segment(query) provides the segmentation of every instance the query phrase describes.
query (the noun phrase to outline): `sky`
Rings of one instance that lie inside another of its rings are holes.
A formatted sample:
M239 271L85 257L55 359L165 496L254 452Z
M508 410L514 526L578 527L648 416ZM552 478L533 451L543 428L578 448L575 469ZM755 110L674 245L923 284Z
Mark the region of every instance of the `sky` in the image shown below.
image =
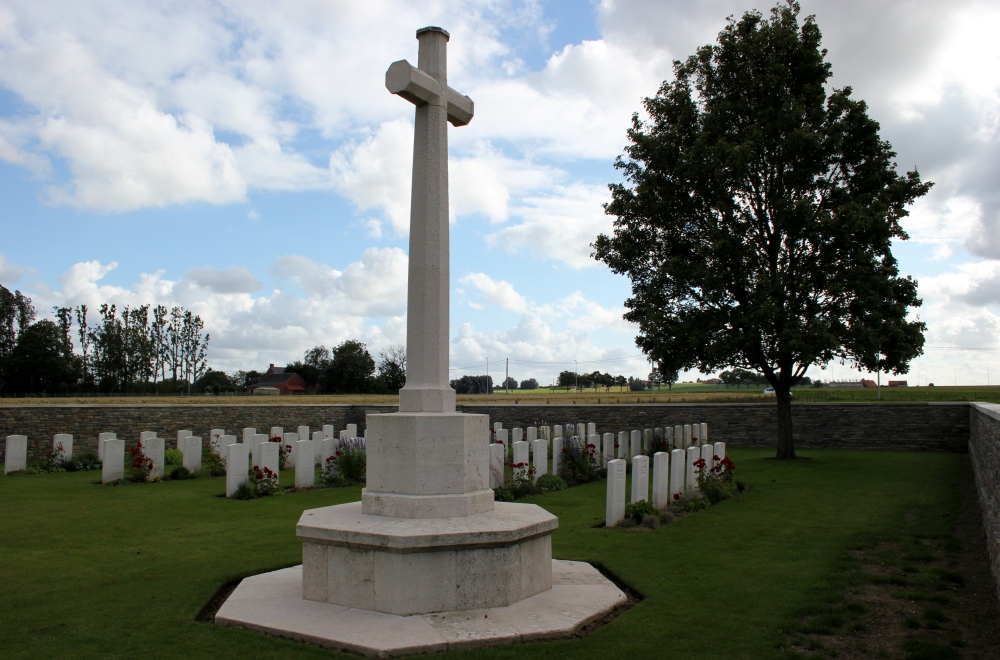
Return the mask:
M593 238L613 228L603 209L632 116L672 73L672 62L715 40L729 17L773 6L728 0L507 1L186 0L0 0L0 284L30 296L43 319L54 306L176 304L200 315L209 334L209 367L223 371L262 369L300 359L313 346L363 340L372 352L404 343L413 105L385 90L384 72L394 60L417 61L416 29L433 24L449 30L448 83L475 101L475 117L467 127L449 128L451 192L451 375L503 374L548 384L563 370L645 376L650 368L633 342L638 328L622 319L630 283L590 257ZM816 15L836 88L851 86L896 152L900 172L916 169L935 185L902 223L911 239L893 246L902 272L917 279L924 305L914 313L927 323L926 348L906 377L912 385L1000 383L1000 48L992 32L1000 15L996 2L802 0L802 15ZM858 379L858 372L836 363L806 374L824 380Z

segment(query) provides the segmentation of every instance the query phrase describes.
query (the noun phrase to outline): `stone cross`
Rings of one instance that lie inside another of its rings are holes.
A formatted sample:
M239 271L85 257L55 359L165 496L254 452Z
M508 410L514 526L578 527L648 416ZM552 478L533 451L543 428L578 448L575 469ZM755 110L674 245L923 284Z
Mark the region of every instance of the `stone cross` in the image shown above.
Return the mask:
M446 45L449 39L448 32L438 27L427 27L417 31L419 46L417 68L403 60L394 62L386 72L386 89L416 105L410 223L407 312L407 372L405 385L400 392L399 412L455 412L455 394L448 379L449 339L449 216L447 123L462 127L470 122L474 113L474 102L446 85Z

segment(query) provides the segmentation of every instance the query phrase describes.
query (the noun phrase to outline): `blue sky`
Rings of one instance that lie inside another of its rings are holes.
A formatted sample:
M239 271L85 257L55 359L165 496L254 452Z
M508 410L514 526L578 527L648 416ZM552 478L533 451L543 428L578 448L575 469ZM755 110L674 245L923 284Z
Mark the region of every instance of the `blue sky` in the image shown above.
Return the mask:
M299 359L308 348L360 338L376 356L380 348L405 342L405 290L413 106L384 90L384 70L396 59L416 60L416 28L435 24L449 30L449 84L476 102L476 116L468 126L450 130L452 235L451 373L498 375L509 357L511 376L549 382L563 369L645 376L649 369L634 343L635 328L620 319L629 283L589 258L591 240L612 226L602 209L632 113L672 74L671 62L714 40L728 16L771 7L730 1L460 2L155 2L1 0L0 16L0 283L30 295L43 316L55 305L179 304L201 315L210 334L209 363L215 370L258 369ZM995 2L872 3L850 0L802 2L803 14L816 14L838 87L851 84L898 153L900 169L916 168L936 186L904 223L912 238L895 249L903 271L920 281L928 349L911 370L910 381L969 384L1000 380L1000 223L998 117L1000 113L1000 52L989 30L1000 18ZM857 377L836 363L809 375L827 380Z

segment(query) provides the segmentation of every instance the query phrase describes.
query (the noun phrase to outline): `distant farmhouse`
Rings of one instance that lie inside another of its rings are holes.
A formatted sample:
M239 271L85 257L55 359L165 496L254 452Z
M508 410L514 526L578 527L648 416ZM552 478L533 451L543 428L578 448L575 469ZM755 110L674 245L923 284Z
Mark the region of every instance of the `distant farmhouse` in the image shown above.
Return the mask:
M260 380L249 388L253 395L277 395L304 394L307 390L307 383L296 373L286 373L285 367L277 367L271 363L269 369L265 372Z
M826 385L831 388L847 389L854 388L875 388L879 385L874 381L869 379L862 379L858 381L831 381ZM887 387L907 387L907 381L888 381Z

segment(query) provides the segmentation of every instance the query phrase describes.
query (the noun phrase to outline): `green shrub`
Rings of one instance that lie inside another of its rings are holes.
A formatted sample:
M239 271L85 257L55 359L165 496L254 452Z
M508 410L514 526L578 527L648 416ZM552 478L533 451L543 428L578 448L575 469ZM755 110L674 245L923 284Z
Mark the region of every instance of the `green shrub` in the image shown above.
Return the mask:
M737 490L737 486L733 482L732 472L736 469L734 464L728 457L721 459L714 457L715 464L711 469L706 469L707 465L704 459L700 459L694 463L698 472L697 479L699 490L710 504L715 504L732 496Z
M562 463L559 475L570 485L575 485L595 481L604 477L607 472L601 468L601 461L595 444L585 442L579 438L574 437L564 438L562 452Z
M255 484L249 479L238 485L232 496L232 499L241 500L250 500L256 498L256 493Z
M71 460L64 464L65 469L70 472L93 470L101 468L102 464L97 454L94 450L88 449L83 451Z
M552 474L544 474L538 478L535 484L538 490L544 493L553 492L565 489L569 486L562 477Z
M321 480L327 485L337 487L364 484L366 479L366 446L363 438L353 438L339 441L334 455L328 458L321 474Z
M182 465L183 461L183 453L177 449L165 449L164 454L164 465Z
M205 476L212 477L221 477L226 475L227 470L225 460L215 450L210 450L208 454L204 457L202 464L202 472Z
M189 469L183 466L176 466L170 473L171 479L176 480L183 480L195 478Z

